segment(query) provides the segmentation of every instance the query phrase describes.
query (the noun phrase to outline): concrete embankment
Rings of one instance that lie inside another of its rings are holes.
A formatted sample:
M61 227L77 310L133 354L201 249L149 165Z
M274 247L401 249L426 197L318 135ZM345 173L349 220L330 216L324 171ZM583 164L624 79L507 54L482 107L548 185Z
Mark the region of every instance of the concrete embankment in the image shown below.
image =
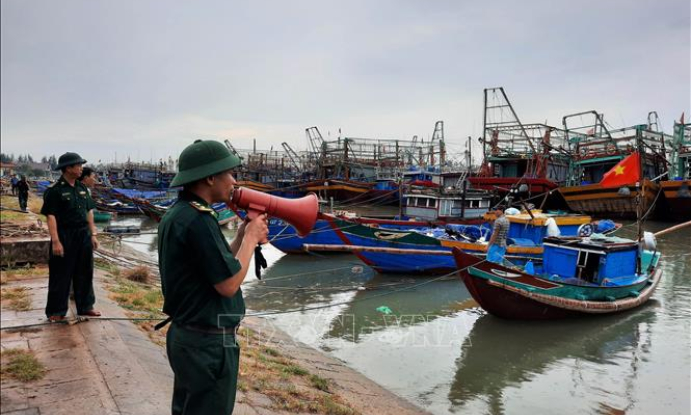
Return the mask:
M3 298L0 342L3 351L2 368L7 367L9 351L25 350L32 354L41 366L41 378L27 382L18 380L3 370L0 412L4 414L169 414L173 375L169 367L161 335L150 332L151 322L138 326L127 320L135 315L130 307L124 309L112 298L118 282L108 271L97 270L95 281L97 307L105 318L80 321L75 316L73 302L68 316L70 324L47 324L43 311L47 295L47 267L40 267L3 270L3 294L16 291L26 294L21 308ZM298 343L262 318L246 318L239 336L242 348L239 388L235 413L249 415L303 413L342 414L417 414L425 412L393 394L337 360L311 347ZM159 289L151 287L151 293Z

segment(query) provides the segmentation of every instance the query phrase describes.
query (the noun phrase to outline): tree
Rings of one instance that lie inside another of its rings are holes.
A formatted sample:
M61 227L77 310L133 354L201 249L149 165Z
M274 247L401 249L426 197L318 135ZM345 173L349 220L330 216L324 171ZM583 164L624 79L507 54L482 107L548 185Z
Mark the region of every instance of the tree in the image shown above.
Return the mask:
M48 162L48 158L45 156L44 155L41 159L41 163L43 164L47 164Z
M0 153L0 162L7 163L13 163L14 161L14 156L9 154L4 153Z

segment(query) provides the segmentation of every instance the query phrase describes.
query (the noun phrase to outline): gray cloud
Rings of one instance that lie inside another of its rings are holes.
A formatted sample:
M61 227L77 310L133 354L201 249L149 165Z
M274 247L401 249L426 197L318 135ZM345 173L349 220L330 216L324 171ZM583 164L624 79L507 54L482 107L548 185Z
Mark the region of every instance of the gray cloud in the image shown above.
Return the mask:
M304 128L317 124L325 135L341 128L345 135L364 137L430 137L435 120L445 120L447 139L458 145L461 138L482 133L482 88L503 85L523 121L559 124L564 114L597 108L615 127L643 122L649 110L657 110L667 132L683 110L690 113L690 6L687 0L556 2L552 1L496 2L421 1L297 2L159 1L76 1L2 0L1 81L3 152L30 152L37 155L76 150L93 160L111 159L115 153L142 159L176 156L193 138L230 138L238 147L249 148L256 137L265 149L287 140L297 149L305 149Z

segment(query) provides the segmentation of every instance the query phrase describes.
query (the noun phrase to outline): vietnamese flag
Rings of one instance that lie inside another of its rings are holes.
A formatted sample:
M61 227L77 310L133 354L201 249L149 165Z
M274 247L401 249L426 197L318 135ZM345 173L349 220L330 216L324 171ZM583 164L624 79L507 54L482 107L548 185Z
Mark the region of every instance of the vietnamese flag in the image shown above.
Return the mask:
M641 175L640 166L640 157L638 152L634 152L622 160L609 171L605 173L600 183L601 187L617 187L634 183L640 180Z

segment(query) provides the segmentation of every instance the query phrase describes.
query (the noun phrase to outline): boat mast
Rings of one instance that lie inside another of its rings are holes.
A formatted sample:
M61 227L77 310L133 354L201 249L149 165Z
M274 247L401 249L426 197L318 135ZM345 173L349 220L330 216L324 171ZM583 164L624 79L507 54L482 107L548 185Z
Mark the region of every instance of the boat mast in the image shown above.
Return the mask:
M645 195L645 191L644 170L643 172L644 163L642 139L642 129L644 126L639 125L636 129L636 143L639 159L639 176L636 183L637 191L637 240L640 246L643 239L642 214L643 203ZM641 271L641 252L638 253L636 267L636 271L639 275Z

